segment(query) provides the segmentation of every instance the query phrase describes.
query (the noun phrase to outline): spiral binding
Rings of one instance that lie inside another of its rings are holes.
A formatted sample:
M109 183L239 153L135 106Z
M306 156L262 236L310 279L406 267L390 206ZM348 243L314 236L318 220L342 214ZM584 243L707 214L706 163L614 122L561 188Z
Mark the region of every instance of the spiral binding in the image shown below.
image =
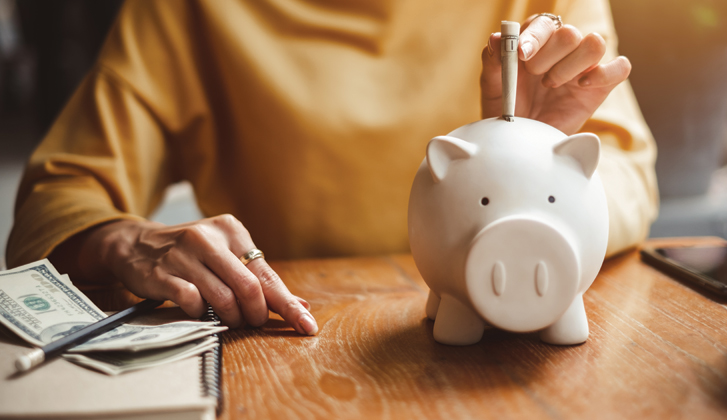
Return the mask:
M204 394L206 396L212 397L216 399L216 412L218 416L221 413L223 404L223 397L221 384L222 378L221 372L222 362L222 343L219 334L212 334L217 340L219 345L203 354L201 360L201 381ZM219 318L210 305L208 305L207 311L201 319L202 321L213 322L217 325L221 323Z

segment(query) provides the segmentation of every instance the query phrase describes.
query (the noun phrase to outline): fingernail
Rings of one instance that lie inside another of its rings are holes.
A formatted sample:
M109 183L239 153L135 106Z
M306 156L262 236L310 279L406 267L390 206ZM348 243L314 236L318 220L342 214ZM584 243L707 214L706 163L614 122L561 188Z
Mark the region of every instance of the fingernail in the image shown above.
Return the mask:
M304 313L299 320L299 324L304 331L309 335L315 335L318 331L318 327L316 322L312 316L308 313Z
M525 60L529 59L531 54L532 54L533 48L531 43L529 42L525 42L521 45L521 49L523 53L523 56Z
M488 56L492 57L494 51L492 47L491 42L492 36L495 34L490 34L492 35L488 38L487 49Z

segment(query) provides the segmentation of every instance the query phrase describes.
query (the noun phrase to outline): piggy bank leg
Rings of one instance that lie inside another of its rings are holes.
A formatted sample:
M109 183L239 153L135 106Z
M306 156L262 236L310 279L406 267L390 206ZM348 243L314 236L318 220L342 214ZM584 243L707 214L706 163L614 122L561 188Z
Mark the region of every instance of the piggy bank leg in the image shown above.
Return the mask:
M583 303L582 295L578 295L560 319L550 326L540 332L540 336L541 340L549 344L562 345L570 345L581 344L587 340L589 333L588 322Z
M439 306L441 298L430 289L426 305L426 314L429 319L435 320Z
M464 305L450 295L442 294L436 316L433 332L434 339L439 343L451 345L468 345L476 343L481 340L486 324L478 314L468 307Z

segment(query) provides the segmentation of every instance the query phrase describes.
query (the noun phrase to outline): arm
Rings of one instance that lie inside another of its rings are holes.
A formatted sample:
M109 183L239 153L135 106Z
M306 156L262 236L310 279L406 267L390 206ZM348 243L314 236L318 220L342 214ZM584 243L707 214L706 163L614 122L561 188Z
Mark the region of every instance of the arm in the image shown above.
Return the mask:
M30 160L18 194L14 225L8 247L8 264L18 265L48 256L52 262L79 282L105 284L118 281L137 296L172 300L193 317L201 315L207 300L229 326L260 325L267 320L268 308L278 313L301 334L315 333L318 327L308 311L309 305L291 294L281 280L262 258L245 265L238 258L255 246L241 222L231 216L225 215L177 226L166 226L144 219L159 202L167 185L187 176L203 176L204 166L192 168L180 163L179 149L185 147L208 148L196 151L200 161L213 166L215 131L197 69L188 13L180 2L129 2L123 7L95 67L84 80Z

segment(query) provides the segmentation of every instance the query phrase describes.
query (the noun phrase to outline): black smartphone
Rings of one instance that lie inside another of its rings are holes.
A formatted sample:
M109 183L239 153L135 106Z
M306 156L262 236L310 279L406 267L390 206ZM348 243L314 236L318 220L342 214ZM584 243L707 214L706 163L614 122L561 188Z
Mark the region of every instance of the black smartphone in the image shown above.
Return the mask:
M646 247L641 250L641 256L643 261L668 274L685 281L695 284L722 295L727 296L727 245L721 246L713 246L653 247Z

